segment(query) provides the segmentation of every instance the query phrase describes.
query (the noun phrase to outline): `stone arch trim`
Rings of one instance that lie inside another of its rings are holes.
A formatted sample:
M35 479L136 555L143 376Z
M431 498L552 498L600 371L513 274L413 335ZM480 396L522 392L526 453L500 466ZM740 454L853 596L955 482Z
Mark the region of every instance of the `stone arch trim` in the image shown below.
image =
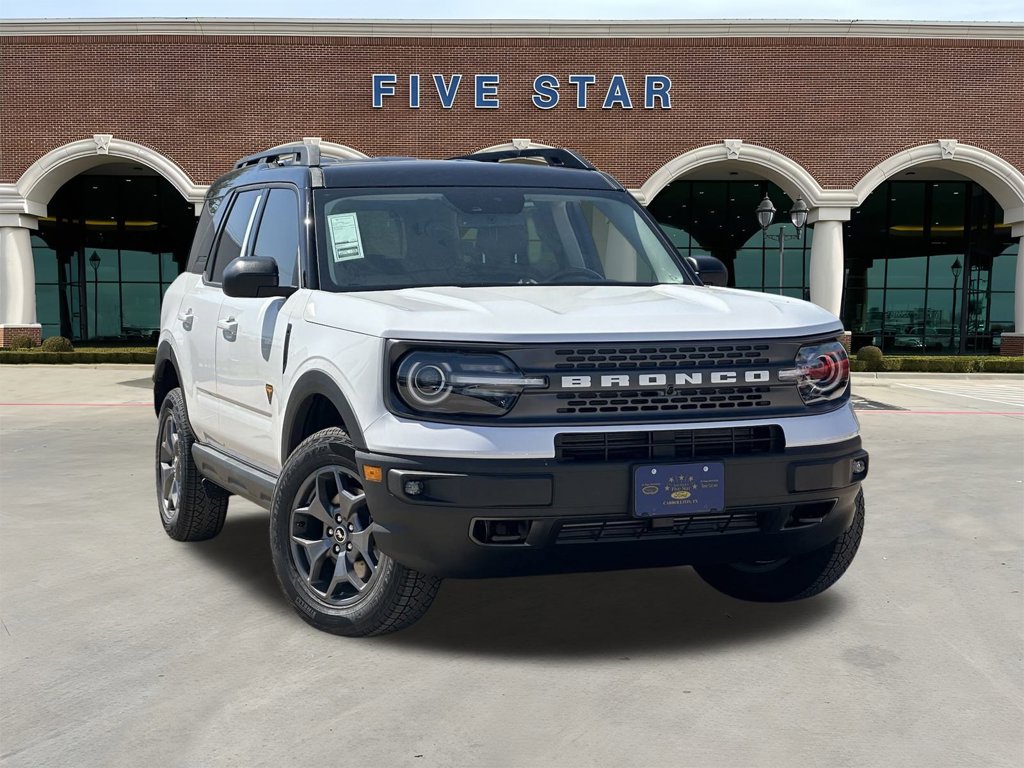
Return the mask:
M1024 222L1024 173L1000 157L979 147L960 143L953 139L943 139L935 142L910 148L888 157L865 174L853 188L858 206L885 181L901 172L925 163L953 171L978 183L992 195L1004 210L1004 222L1012 225Z
M803 197L810 207L843 205L845 195L835 190L824 190L813 176L797 162L774 150L744 142L738 139L727 139L719 143L699 147L675 157L652 174L639 189L631 190L642 204L648 205L654 197L672 182L705 166L727 161L749 164L752 171L777 184L789 195Z
M549 149L554 147L550 145L535 142L528 138L518 138L502 143L493 145L472 151L472 154L510 150L516 149L520 150L525 149Z
M267 149L267 151L293 146L297 144L301 144L307 141L315 141L319 146L322 155L340 159L369 159L368 155L348 145L327 141L317 138L304 137L303 139L283 143Z
M156 172L171 184L184 198L198 207L202 202L207 186L195 184L184 170L172 160L154 149L128 140L118 139L106 134L98 134L90 138L68 143L49 152L40 158L22 174L15 185L18 194L25 202L26 213L40 215L37 211L44 210L55 192L65 183L76 175L114 159L131 161L147 167Z

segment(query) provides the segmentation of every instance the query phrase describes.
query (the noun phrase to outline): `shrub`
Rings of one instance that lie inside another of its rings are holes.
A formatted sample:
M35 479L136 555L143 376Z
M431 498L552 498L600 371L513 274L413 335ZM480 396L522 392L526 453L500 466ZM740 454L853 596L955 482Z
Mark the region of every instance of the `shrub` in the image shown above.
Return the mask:
M61 336L53 336L43 340L41 347L42 351L49 352L74 352L74 346L70 340Z
M856 359L862 361L869 363L878 363L882 361L883 357L883 352L879 347L868 345L860 348L856 354Z
M9 345L10 349L19 350L35 348L35 342L33 338L27 335L20 335L14 337Z
M890 358L885 358L880 360L876 370L887 371L899 371L903 370L903 360L900 358L892 357Z
M985 372L1002 373L1024 373L1024 358L1005 357L1004 358L987 359L980 361L980 369Z

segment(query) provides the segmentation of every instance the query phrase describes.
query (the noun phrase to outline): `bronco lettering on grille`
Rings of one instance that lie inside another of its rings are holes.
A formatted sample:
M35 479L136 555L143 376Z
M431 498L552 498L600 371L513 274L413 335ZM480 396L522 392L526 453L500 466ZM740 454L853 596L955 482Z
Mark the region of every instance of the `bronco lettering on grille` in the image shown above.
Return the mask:
M561 386L567 389L580 388L621 389L650 387L683 386L702 386L706 384L717 384L728 385L740 383L756 384L769 382L771 378L770 370L747 370L742 372L728 371L661 373L583 375L561 376Z

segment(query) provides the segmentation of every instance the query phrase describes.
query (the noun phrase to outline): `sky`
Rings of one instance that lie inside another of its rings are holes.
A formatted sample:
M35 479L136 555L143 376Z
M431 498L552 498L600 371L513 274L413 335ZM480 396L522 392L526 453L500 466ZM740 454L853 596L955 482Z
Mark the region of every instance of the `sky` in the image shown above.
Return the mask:
M599 0L518 0L514 3L489 3L478 0L360 0L305 0L301 4L270 0L34 0L29 2L0 0L0 18L180 17L279 17L409 19L669 19L859 19L925 21L1024 21L1024 0L825 0L809 3L785 3L768 0Z

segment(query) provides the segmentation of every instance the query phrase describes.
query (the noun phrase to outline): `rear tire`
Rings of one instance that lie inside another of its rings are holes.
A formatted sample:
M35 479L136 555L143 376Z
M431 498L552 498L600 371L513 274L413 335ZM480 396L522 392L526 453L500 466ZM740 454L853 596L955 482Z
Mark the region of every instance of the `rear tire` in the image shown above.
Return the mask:
M300 444L285 463L275 489L270 522L270 542L275 571L282 590L302 618L317 629L335 634L355 637L385 634L402 629L419 620L432 604L441 580L407 568L377 549L373 535L376 527L368 506L349 437L342 429L331 428L315 433Z
M834 584L845 572L854 559L863 534L865 511L863 491L856 497L854 518L849 528L835 540L826 546L808 553L778 561L760 564L756 563L716 564L694 566L697 573L711 586L723 593L742 600L760 602L780 602L803 599L819 594Z
M203 478L192 457L192 447L196 441L190 425L183 395L179 387L170 391L165 398L159 414L155 464L157 499L161 522L167 535L178 541L197 541L211 539L220 533L224 523L229 496L227 492Z

